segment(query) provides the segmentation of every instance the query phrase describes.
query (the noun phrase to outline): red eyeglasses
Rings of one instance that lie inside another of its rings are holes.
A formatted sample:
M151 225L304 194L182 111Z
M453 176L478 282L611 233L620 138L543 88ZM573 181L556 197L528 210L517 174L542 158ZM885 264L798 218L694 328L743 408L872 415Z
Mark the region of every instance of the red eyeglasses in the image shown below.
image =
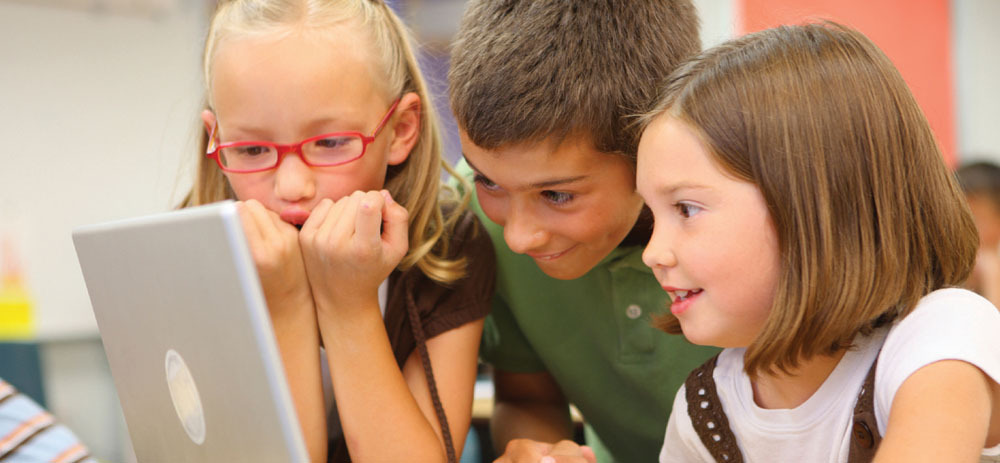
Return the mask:
M222 171L236 173L249 173L265 171L277 168L283 158L289 153L296 153L306 165L313 167L326 167L344 164L357 160L365 154L367 146L374 141L393 113L400 102L397 98L369 137L359 132L333 132L305 139L298 143L285 145L262 141L242 141L223 143L218 143L218 123L212 130L206 156L215 160Z

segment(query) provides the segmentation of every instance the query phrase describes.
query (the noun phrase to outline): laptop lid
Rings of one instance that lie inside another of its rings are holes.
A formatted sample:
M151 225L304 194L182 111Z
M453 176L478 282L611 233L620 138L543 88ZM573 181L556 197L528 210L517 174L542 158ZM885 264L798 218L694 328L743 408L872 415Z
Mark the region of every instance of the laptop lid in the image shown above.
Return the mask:
M202 462L241 461L301 462L308 459L257 274L233 201L225 202L114 222L76 228L72 235L134 449L139 461L179 461Z

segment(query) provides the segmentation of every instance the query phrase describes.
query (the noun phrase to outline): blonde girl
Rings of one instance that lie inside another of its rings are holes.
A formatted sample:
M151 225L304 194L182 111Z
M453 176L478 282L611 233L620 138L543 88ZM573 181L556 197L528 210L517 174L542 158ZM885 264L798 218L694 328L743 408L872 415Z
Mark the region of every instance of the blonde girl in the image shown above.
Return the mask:
M1000 443L1000 314L988 301L959 287L971 271L978 241L974 225L961 193L943 162L929 126L899 73L877 47L860 33L833 23L773 28L741 38L703 53L673 73L658 107L646 119L638 153L638 189L655 215L655 227L643 257L673 300L670 315L660 321L667 332L682 333L694 343L726 347L720 355L696 370L677 394L660 457L660 462L724 461L773 462L918 461L949 462L996 461Z
M191 206L229 198L236 199L265 294L302 430L312 461L457 461L469 426L477 349L493 286L493 254L489 241L460 199L444 199L440 185L442 163L437 121L405 28L387 4L368 0L237 0L220 2L208 32L204 56L207 108L202 114L205 131L196 182L184 205ZM324 395L324 375L330 382Z

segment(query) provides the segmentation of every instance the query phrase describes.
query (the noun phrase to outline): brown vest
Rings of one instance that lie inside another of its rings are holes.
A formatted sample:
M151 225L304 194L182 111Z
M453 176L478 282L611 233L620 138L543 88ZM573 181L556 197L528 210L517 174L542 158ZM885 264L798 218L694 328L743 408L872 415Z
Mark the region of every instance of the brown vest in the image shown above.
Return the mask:
M742 463L743 457L717 394L713 377L718 354L690 373L685 383L688 414L701 441L717 462ZM859 393L854 412L852 434L848 463L866 463L872 461L881 439L876 423L874 411L874 381L877 362L877 358L871 367Z

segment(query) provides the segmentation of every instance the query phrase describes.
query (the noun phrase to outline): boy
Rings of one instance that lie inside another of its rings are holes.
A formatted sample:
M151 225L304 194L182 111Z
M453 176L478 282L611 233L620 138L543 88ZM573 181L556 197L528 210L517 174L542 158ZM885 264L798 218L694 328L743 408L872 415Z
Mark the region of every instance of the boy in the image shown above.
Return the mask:
M980 161L962 164L956 171L956 176L968 202L980 236L980 245L973 273L967 283L968 288L988 298L994 305L1000 306L1000 166L988 161Z
M453 50L449 76L451 104L459 127L465 162L459 165L459 173L474 178L478 204L472 205L490 232L497 254L497 291L492 314L484 329L481 357L493 365L496 403L491 425L496 448L506 448L508 461L516 455L542 454L549 447L535 441L554 442L573 437L568 403L574 404L584 416L586 440L601 462L656 461L675 392L690 370L718 351L655 331L649 317L666 310L666 295L640 257L653 223L634 187L638 134L629 116L645 112L663 78L684 58L700 50L696 12L689 0L634 2L539 0L474 0L467 6Z

